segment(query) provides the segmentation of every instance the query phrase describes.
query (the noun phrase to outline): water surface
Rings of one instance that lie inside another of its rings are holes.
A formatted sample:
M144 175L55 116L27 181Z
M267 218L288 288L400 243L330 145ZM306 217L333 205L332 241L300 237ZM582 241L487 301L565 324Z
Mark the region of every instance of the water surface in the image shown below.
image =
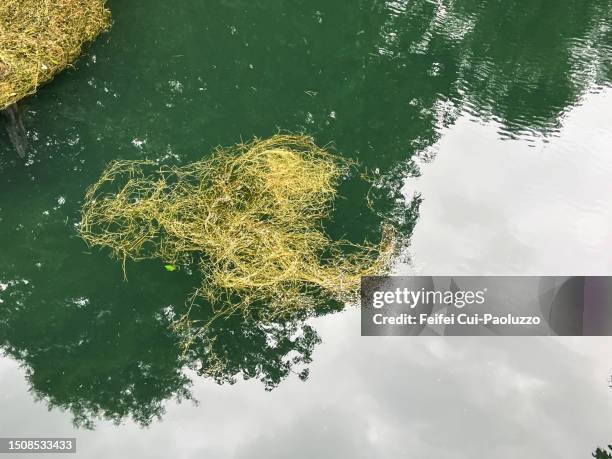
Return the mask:
M270 325L235 318L219 324L191 353L183 354L178 337L168 328L168 311L180 309L199 279L184 271L169 273L156 261L130 264L126 283L119 265L103 251L88 249L74 231L84 192L112 158L151 158L165 164L184 164L207 155L213 147L282 131L309 133L322 145L331 142L337 152L357 160L377 178L374 201L411 241L396 271L426 274L612 274L611 134L612 2L608 0L470 1L249 2L238 0L173 4L154 0L129 2L109 1L115 21L113 29L93 44L74 67L22 103L29 140L28 159L19 161L3 133L0 138L0 344L6 355L0 362L0 432L7 435L77 435L83 457L130 457L145 453L152 457L332 457L401 457L584 457L608 440L612 403L607 383L611 343L608 339L473 339L467 338L361 339L357 311L330 306L314 317ZM366 208L368 188L349 178L340 190L344 196L326 227L333 236L377 239L381 220ZM213 356L223 355L225 364L220 371Z

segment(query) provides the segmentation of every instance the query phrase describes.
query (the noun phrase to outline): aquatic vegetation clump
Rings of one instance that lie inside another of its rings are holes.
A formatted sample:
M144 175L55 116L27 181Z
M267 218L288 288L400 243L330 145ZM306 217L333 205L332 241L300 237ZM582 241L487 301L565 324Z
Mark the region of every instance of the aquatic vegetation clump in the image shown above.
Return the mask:
M0 4L0 110L35 92L39 86L51 80L55 75L69 66L80 55L83 44L92 40L110 25L110 13L105 7L105 0L3 0Z
M309 306L311 294L316 290L341 301L353 300L359 288L361 276L382 273L388 265L394 247L390 231L385 228L380 242L357 244L344 240L332 240L323 228L323 222L330 217L339 182L347 175L352 166L349 161L316 146L310 137L295 135L277 135L269 139L243 143L227 148L218 148L211 156L183 167L156 166L152 161L113 161L86 193L79 233L90 245L109 247L114 255L125 263L129 259L157 258L174 266L197 262L203 277L202 284L197 293L215 305L224 314L255 304L262 304L274 315Z

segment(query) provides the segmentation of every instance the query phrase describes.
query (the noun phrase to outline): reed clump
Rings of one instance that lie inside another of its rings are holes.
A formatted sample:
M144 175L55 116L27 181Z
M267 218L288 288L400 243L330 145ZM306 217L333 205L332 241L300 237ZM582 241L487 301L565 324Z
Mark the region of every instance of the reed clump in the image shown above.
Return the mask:
M35 92L39 86L49 81L58 73L70 65L80 54L84 43L92 40L110 25L110 13L105 7L105 0L1 0L0 5L0 110Z
M202 275L202 284L197 293L208 300L224 314L256 303L262 304L274 315L305 307L312 292L316 290L341 301L353 300L359 288L361 276L378 274L386 269L393 251L393 236L385 229L380 242L357 244L344 240L331 240L321 225L331 214L339 183L352 167L350 162L317 146L310 137L298 135L277 135L270 138L217 149L211 156L183 167L156 166L152 161L113 161L87 192L79 231L81 237L91 245L107 247L124 263L129 259L157 258L174 265L197 262Z

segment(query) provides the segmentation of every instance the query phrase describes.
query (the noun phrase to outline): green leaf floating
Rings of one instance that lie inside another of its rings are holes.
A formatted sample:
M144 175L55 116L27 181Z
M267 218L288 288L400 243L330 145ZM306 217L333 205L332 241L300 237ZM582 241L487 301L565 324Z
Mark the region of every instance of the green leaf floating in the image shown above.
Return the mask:
M176 267L174 265L170 264L167 264L164 266L166 270L171 272L176 270Z

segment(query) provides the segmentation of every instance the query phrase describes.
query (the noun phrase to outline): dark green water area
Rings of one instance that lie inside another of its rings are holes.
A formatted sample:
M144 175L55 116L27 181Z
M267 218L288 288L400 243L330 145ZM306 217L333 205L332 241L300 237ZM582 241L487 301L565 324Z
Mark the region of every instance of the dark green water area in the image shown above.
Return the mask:
M327 347L315 321L322 319L342 322L347 317L339 304L328 304L310 315L265 323L236 316L214 324L184 352L180 337L167 326L201 279L189 270L166 271L161 261L128 262L126 283L119 263L102 250L88 248L75 232L85 191L112 159L153 159L165 165L183 165L209 155L214 147L282 132L307 133L340 154L355 159L378 180L374 195L379 211L395 220L407 240L427 225L427 194L406 194L406 183L427 178L426 168L446 163L448 170L428 185L432 201L438 190L484 165L478 175L500 178L482 186L468 186L440 195L462 219L437 234L426 250L460 234L474 218L480 222L468 230L477 246L489 224L495 227L495 208L525 187L519 180L494 201L486 198L510 169L520 178L534 170L545 155L550 162L538 175L554 177L559 167L581 183L593 182L589 175L571 175L592 156L611 183L612 143L600 141L605 129L584 135L563 134L574 110L588 110L586 126L611 117L612 105L612 0L280 1L237 0L129 1L108 0L115 24L87 49L74 66L20 104L28 139L26 159L19 159L4 132L0 132L0 345L13 373L26 383L33 406L23 405L24 412L48 407L62 416L65 431L111 425L110 420L130 426L158 425L175 432L178 424L165 424L165 408L176 399L198 398L201 403L180 422L185 426L196 415L223 418L223 404L213 408L193 392L199 385L227 390L225 397L280 390L286 382L295 396L326 373L313 371L318 356L342 360L350 358ZM349 177L342 185L332 220L324 222L329 234L358 241L379 239L381 218L367 208L368 185ZM595 201L576 188L564 205L595 215L610 212L612 196L597 192ZM581 223L585 240L594 241L593 254L611 247L609 232L601 235L587 219ZM467 256L453 265L472 275L493 272ZM462 206L461 192L480 195L487 206ZM544 185L525 194L524 205L551 190ZM453 146L434 148L457 133L469 133ZM358 328L336 330L358 341ZM559 227L574 224L567 212L561 213ZM610 254L607 263L592 269L612 274ZM481 152L479 161L468 155L472 145ZM201 307L196 318L205 320L211 310ZM477 144L485 131L490 141L483 147ZM428 272L446 269L433 260ZM212 448L198 457L218 457ZM329 387L319 397L336 397ZM565 240L563 250L572 250L571 243ZM442 226L432 223L430 235ZM470 250L464 239L457 243Z

